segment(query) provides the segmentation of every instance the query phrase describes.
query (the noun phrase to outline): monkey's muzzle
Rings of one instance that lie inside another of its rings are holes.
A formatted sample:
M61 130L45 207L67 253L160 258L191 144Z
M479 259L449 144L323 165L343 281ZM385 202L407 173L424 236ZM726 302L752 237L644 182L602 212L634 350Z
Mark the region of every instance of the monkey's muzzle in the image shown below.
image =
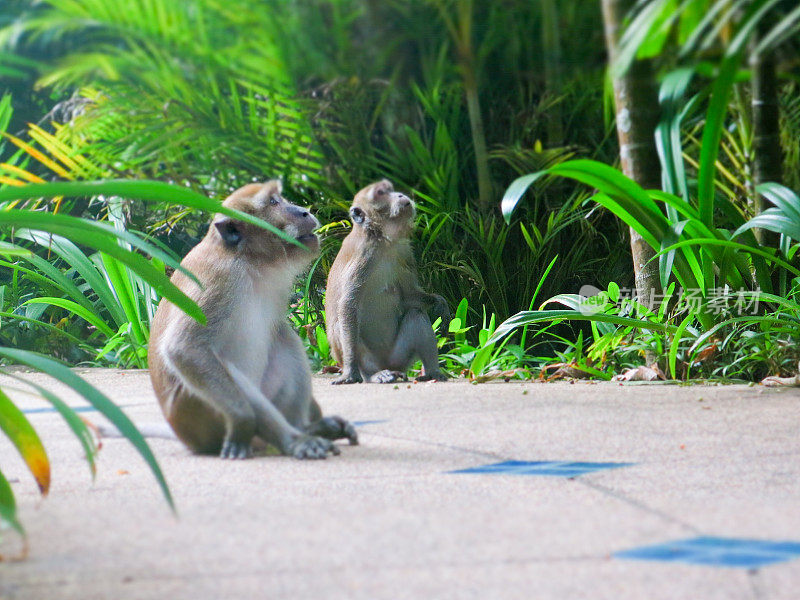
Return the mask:
M297 240L306 246L311 250L315 250L319 248L319 239L317 235L312 232L297 237Z
M404 195L397 195L400 196L393 201L391 208L390 218L405 217L411 219L415 218L416 210L414 202L411 199Z

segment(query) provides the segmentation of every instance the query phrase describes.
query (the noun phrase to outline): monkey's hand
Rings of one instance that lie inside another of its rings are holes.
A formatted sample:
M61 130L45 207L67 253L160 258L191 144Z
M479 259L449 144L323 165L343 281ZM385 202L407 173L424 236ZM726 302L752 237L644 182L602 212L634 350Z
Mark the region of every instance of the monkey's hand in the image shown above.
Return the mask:
M315 436L306 434L302 434L293 439L289 445L286 453L291 455L298 459L326 459L329 452L334 455L340 455L340 450L331 441Z
M327 416L309 425L305 430L307 434L319 436L329 440L348 439L350 445L358 445L358 436L355 427L349 422L338 416Z
M356 370L346 371L348 370L343 370L343 374L339 377L332 381L332 385L351 384L355 383L359 383L363 381L360 373Z
M452 316L448 305L445 299L441 295L435 294L430 294L430 296L432 307L431 311L434 317L434 321L438 316L442 320L439 331L443 334L448 332L449 326Z

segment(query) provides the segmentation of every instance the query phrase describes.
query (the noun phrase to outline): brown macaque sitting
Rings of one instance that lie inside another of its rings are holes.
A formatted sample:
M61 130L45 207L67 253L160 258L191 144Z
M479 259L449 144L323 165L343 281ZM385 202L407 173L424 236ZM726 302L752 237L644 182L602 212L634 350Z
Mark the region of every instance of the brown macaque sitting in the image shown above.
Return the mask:
M181 264L198 278L200 285L178 270L171 281L198 304L208 319L204 327L165 299L160 303L153 322L149 350L150 377L164 415L179 439L195 453L217 453L223 458L240 459L252 456L251 443L255 437L278 448L284 454L303 459L320 459L340 452L331 440L345 438L357 445L357 433L351 424L339 417L324 417L312 394L310 366L301 341L286 320L286 309L295 278L319 251L319 243L314 231L320 224L306 209L290 204L282 196L280 181L242 186L222 204L265 220L302 243L302 248L263 228L217 214L206 236L185 258Z
M416 358L421 358L424 373L417 379L443 381L448 378L439 370L437 343L427 311L431 307L435 314L442 317L444 328L449 322L450 312L442 296L425 292L420 286L410 241L415 215L415 205L406 195L395 191L387 179L363 188L355 197L349 212L354 227L345 239L329 273L326 292L326 311L327 333L333 356L342 367L342 374L332 384L346 384L359 382L388 383L406 379L406 372Z

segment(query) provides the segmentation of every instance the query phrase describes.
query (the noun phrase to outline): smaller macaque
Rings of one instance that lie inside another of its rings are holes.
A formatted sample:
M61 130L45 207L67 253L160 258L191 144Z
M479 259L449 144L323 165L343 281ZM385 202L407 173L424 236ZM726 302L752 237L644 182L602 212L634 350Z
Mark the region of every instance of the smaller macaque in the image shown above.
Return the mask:
M352 425L339 417L324 417L312 394L310 366L300 338L287 323L286 308L295 278L317 253L320 245L314 231L320 224L307 210L284 200L279 181L244 186L227 198L223 205L261 218L298 240L303 248L284 240L270 231L223 215L216 215L205 237L186 257L181 264L198 277L201 286L177 270L171 280L200 306L209 322L203 327L168 301L161 301L153 322L149 350L150 376L163 413L179 439L195 453L218 453L222 458L239 459L251 456L251 443L255 437L278 448L282 453L303 459L321 459L340 452L331 440L345 438L357 445L357 433Z
M359 382L388 383L406 379L406 371L417 357L423 363L423 374L417 379L443 381L448 378L439 370L437 344L427 309L442 317L444 328L449 323L450 313L443 296L425 292L420 286L410 241L415 219L415 205L406 195L395 191L389 180L383 180L363 188L355 197L349 212L354 227L345 239L329 273L326 292L326 310L327 332L333 356L342 367L342 374L332 384L346 384Z

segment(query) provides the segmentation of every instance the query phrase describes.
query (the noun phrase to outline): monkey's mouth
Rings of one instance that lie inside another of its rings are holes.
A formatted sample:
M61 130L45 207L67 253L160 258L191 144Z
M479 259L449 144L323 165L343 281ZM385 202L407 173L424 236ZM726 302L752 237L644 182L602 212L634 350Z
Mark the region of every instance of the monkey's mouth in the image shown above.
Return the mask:
M309 232L296 236L297 241L298 241L311 249L316 249L319 244L319 239L317 235L313 232Z
M399 206L395 206L390 213L390 218L396 219L401 218L407 219L413 221L416 216L416 206L412 203Z
M304 224L301 228L294 224L290 224L282 228L284 232L302 244L316 248L319 241L317 236L314 232L314 229L320 225L315 221L314 225Z

